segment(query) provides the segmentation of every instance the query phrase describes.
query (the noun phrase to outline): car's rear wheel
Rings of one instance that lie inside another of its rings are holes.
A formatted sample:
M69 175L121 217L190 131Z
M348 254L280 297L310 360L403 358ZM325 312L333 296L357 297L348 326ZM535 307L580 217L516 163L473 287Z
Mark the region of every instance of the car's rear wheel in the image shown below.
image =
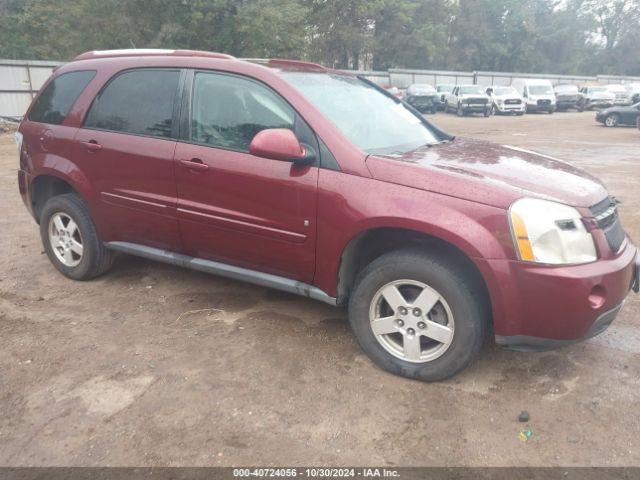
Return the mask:
M104 247L87 208L79 197L74 194L66 194L50 198L45 204L40 217L40 229L43 245L48 256L53 265L67 277L77 280L85 280L93 278L107 271L112 263L113 253Z
M608 127L614 127L618 126L620 119L619 115L614 113L615 114L610 114L605 118L604 125Z
M396 374L425 381L436 381L452 376L464 368L476 357L482 346L488 321L488 310L481 290L456 262L448 262L434 254L416 250L404 250L383 255L366 267L358 276L349 304L349 320L359 344L371 359L381 368Z

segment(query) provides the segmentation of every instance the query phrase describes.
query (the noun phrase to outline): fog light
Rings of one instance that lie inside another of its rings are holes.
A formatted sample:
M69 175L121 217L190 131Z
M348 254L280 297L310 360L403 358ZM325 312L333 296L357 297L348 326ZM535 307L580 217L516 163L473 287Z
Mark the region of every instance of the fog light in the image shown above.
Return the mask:
M591 291L588 297L588 302L589 300L590 305L593 309L597 309L601 307L605 302L606 296L606 292L605 288L601 285L596 285Z

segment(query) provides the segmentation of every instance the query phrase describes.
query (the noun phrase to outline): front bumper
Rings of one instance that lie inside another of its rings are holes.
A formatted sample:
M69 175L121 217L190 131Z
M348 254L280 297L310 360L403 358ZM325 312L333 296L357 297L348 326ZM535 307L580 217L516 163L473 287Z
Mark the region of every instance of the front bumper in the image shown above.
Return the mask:
M502 104L494 103L495 106L497 110L501 113L524 112L525 110L525 105L524 103L516 104Z
M463 103L461 104L463 112L470 112L483 113L489 110L490 109L490 105L486 104L469 104Z
M526 103L526 108L528 112L537 112L542 111L547 112L550 110L556 111L556 104L540 104Z
M500 260L486 260L486 265L480 265L481 269L489 268L499 286L499 293L492 289L491 298L494 311L494 327L496 343L511 348L522 350L539 350L554 348L587 339L604 331L619 312L630 290L638 291L640 287L640 262L636 248L627 240L626 245L615 258L603 259L588 264L563 266L543 266L516 261Z

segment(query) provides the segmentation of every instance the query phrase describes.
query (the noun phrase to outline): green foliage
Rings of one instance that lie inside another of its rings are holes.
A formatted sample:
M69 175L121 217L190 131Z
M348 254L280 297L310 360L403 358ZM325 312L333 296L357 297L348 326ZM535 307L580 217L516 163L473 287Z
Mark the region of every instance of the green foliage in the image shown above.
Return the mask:
M640 75L640 0L0 0L0 58L67 60L86 50L122 48L184 48L220 51L243 57L282 57L307 59L338 68L385 69L394 67L596 74L600 73Z

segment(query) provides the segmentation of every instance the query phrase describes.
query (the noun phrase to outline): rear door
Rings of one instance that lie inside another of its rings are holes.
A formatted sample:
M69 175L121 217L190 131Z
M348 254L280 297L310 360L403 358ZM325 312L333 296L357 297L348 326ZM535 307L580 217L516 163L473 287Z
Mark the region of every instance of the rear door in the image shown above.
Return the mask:
M248 154L248 147L255 134L266 128L288 128L294 131L300 141L309 144L318 152L316 136L288 103L266 85L246 77L208 71L197 71L192 73L186 83L192 87L183 107L185 134L176 149L176 178L180 227L186 252L191 256L219 261L307 282L312 282L315 264L316 221L318 169L316 165L300 167L290 162L256 157Z
M108 82L93 102L83 126L76 135L75 157L97 192L96 215L102 228L101 233L105 241L123 241L172 250L180 249L179 231L176 216L176 194L173 158L175 150L177 133L178 90L183 72L178 69L145 68L124 71L117 74Z

